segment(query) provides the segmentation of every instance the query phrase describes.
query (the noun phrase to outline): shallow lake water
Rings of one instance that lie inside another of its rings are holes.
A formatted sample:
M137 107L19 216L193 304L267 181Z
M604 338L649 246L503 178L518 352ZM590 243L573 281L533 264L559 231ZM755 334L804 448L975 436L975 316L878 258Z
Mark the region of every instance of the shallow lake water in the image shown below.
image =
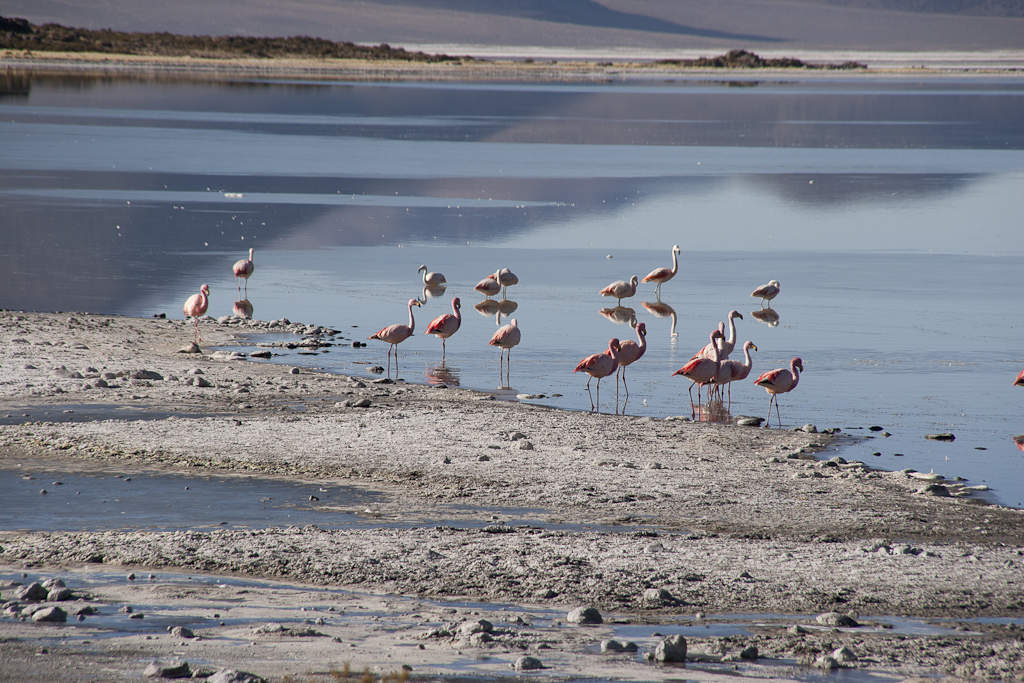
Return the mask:
M178 316L184 299L209 282L212 316L230 315L239 298L230 266L254 247L256 268L246 291L256 317L318 323L340 330L345 338L316 356L289 352L275 360L373 378L368 368L387 365L384 343L350 347L388 324L407 321L406 301L417 296L427 303L415 310L417 335L399 346L399 377L409 382L458 385L571 410L590 410L585 377L571 371L582 357L606 349L609 337L636 338L627 320L646 323L649 350L628 372L630 401L616 400L613 378L601 382L600 410L658 417L692 414L685 379L670 376L707 342L709 332L735 308L738 346L748 339L756 343L751 378L733 387L731 413L765 417L769 398L751 379L799 355L805 367L798 389L779 398L783 427L816 424L859 436L839 453L881 468L933 471L993 488L983 499L1024 506L1024 458L1012 438L1024 431L1024 390L1010 385L1023 366L1020 258L1024 251L1024 77L828 77L797 74L783 78L697 78L581 84L126 81L8 76L0 102L0 308ZM672 244L681 246L679 273L657 296L649 283L616 306L597 292L608 283L670 265ZM422 333L431 318L449 311L452 296L462 299L463 324L441 364L441 341ZM513 316L523 331L506 382L499 379L498 353L486 340ZM497 311L472 289L479 280L505 266L521 278ZM750 291L773 278L782 284L769 325ZM416 269L422 264L448 278L444 294L425 297ZM952 443L925 440L926 433L954 432Z

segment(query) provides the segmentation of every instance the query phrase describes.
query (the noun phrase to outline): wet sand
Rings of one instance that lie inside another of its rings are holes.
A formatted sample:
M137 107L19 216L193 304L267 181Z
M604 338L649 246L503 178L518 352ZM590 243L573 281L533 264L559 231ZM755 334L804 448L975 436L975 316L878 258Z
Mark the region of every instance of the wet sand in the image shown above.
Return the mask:
M988 504L952 481L935 482L911 472L882 472L834 456L842 437L796 431L570 412L500 400L479 392L326 375L209 351L239 335L289 331L308 346L350 341L310 325L247 322L233 317L202 322L203 353L179 353L193 339L191 326L180 321L75 314L2 313L0 317L0 416L33 413L32 423L0 426L0 455L9 464L30 458L198 473L255 473L320 484L368 486L383 493L380 504L362 511L368 518L480 518L475 508L532 508L547 522L623 525L623 533L567 532L502 524L501 518L486 527L335 530L291 527L250 531L86 533L3 532L0 536L0 571L22 583L59 575L74 589L90 593L89 573L101 570L124 575L172 572L284 580L288 592L318 605L326 588L360 591L356 603L411 599L492 603L565 613L579 605L593 606L614 620L657 627L692 614L770 613L795 615L789 625L825 612L853 613L860 622L900 615L950 620L1021 615L1024 512ZM7 680L31 679L29 672L79 662L87 672L110 671L109 681L137 677L149 659L179 657L268 676L307 675L292 658L309 663L309 680L329 680L328 664L387 674L408 663L414 674L449 674L454 651L477 662L474 673L503 673L523 653L540 658L548 676L610 677L647 680L677 677L680 671L598 651L607 631L560 624L538 632L497 633L490 643L451 635L423 638L412 608L393 609L379 608L381 635L367 640L365 625L340 625L324 637L272 636L275 646L254 648L240 628L223 639L215 628L195 646L130 634L80 642L91 618L52 626L0 617ZM1002 621L944 636L892 635L880 626L789 635L781 625L759 630L759 650L798 669L756 674L788 676L845 643L861 656L851 667L906 676L995 672L1005 680L1024 679L1019 629ZM134 410L210 416L138 420L39 421L39 406L130 405ZM95 594L102 613L141 599L139 581L107 584ZM235 592L231 602L275 622L273 589ZM202 604L191 591L163 590L159 610L193 609ZM695 641L692 650L739 653L739 641ZM434 615L420 621L460 623L474 615L454 607L451 618ZM686 677L710 680L728 675L713 665L708 671L687 670ZM0 600L12 599L15 586L0 584ZM346 647L357 631L362 645Z

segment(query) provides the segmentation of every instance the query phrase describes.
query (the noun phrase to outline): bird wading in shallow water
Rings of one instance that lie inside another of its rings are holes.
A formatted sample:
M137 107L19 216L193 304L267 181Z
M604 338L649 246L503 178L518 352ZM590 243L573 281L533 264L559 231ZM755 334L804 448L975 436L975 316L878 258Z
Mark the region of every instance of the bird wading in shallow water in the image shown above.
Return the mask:
M764 427L769 427L770 419L770 414L772 402L775 404L778 421L778 426L782 427L779 412L777 395L782 393L786 393L793 390L799 383L799 372L803 371L802 360L798 357L791 360L789 369L782 368L771 370L760 375L754 383L765 388L770 395L768 418Z
M435 287L447 284L444 274L436 272L427 272L427 268L425 265L421 265L417 271L423 273L423 283L425 287Z
M597 378L597 401L599 407L599 392L600 380L616 371L618 367L618 355L620 344L618 338L611 338L607 351L586 357L574 368L574 373L582 371L589 375L586 387L592 403L591 411L595 410L594 400L589 387L592 378Z
M371 340L381 340L392 345L388 350L388 372L390 372L390 363L391 351L394 350L396 365L396 376L398 371L397 345L412 336L414 332L415 324L412 310L414 306L418 307L422 305L415 299L410 299L408 303L409 319L409 324L395 324L384 328L372 336L367 338Z
M752 368L752 360L750 354L751 350L757 351L757 348L752 341L747 341L743 346L745 358L744 362L733 360L723 361L717 377L723 379L722 383L727 386L728 392L729 409L731 412L731 383L737 381L741 381L748 376Z
M635 296L638 282L638 277L633 275L628 282L622 280L611 283L599 292L602 296L614 297L618 300L618 306L621 306L621 299Z
M488 297L490 297L495 295L501 291L501 287L495 275L489 275L489 276L480 281L473 289Z
M200 292L189 297L184 304L183 310L186 320L193 317L195 321L195 326L194 343L198 343L202 342L198 327L199 318L205 314L208 308L210 290L207 284L203 284L200 289Z
M442 362L444 362L446 350L445 345L446 339L450 337L456 333L460 327L462 319L460 311L461 305L461 300L457 297L452 298L452 305L453 313L439 316L430 322L424 334L432 334L442 339Z
M628 386L626 383L626 367L640 359L644 354L647 348L646 337L646 327L645 323L641 322L636 325L636 330L638 338L638 343L631 340L620 341L620 345L618 355L618 364L619 368L616 372L617 380L617 398L618 396L618 378L620 371L624 388L625 387L627 400L629 395Z
M766 302L769 302L775 298L780 292L780 286L778 280L771 280L768 284L762 285L753 291L751 295L753 297L761 299L762 308Z
M656 297L660 299L660 292L662 284L672 279L678 273L678 258L677 256L680 252L680 246L674 245L672 249L672 256L673 264L671 269L667 268L660 268L653 271L643 278L642 283L655 282L657 286L655 291Z
M688 388L688 393L690 397L692 415L697 416L692 399L692 388L694 384L698 384L698 404L702 404L700 393L701 386L710 382L716 378L721 364L720 359L718 341L723 338L722 332L718 328L710 334L711 358L695 357L680 369L673 373L673 376L681 375L691 380L691 384Z
M512 286L518 284L519 280L518 277L507 268L504 268L497 271L494 277L502 288L502 296L505 298L508 286Z
M520 343L521 337L521 333L517 323L517 318L512 318L509 323L499 328L489 340L488 345L500 347L500 353L499 378L501 374L501 363L504 358L505 350L508 350L508 370L506 371L505 382L508 385L508 374L510 370L510 354L512 348Z
M254 249L250 247L248 259L243 259L236 262L233 267L233 272L239 285L239 293L241 293L241 281L239 278L245 278L246 296L247 294L247 285L248 279L252 274L254 270L254 264L253 259Z

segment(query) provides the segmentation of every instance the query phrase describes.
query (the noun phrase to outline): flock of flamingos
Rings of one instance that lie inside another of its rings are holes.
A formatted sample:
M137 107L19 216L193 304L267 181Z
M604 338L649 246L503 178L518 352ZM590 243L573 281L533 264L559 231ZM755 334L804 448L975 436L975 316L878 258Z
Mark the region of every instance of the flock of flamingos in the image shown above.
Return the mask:
M710 333L709 343L675 373L691 380L689 389L692 413L696 415L691 393L695 384L698 389L697 405L701 406L701 389L709 386L709 393L720 392L727 387L731 399L731 382L747 379L752 367L750 351L758 348L749 340L743 345L744 361L730 360L736 341L735 318L743 318L737 310L728 313L730 336L725 336L725 322ZM627 367L641 358L646 350L646 326L642 322L635 325L638 341L611 339L606 350L586 357L573 370L589 375L586 386L591 402L591 410L595 409L594 398L590 391L590 379L597 378L597 402L600 403L600 379L615 373L617 392L620 373L628 396L625 373ZM765 388L770 397L766 427L770 424L771 409L774 402L778 424L782 425L778 405L778 395L791 391L797 387L803 367L801 358L792 358L789 368L777 368L761 374L753 383ZM409 322L387 326L368 338L388 342L388 372L392 351L398 366L397 345L414 335L415 326L412 308L423 305L416 298L408 300ZM461 300L455 296L452 300L452 312L437 317L428 324L425 334L432 334L442 340L442 360L445 353L445 342L458 331L461 325ZM520 343L522 333L513 317L509 323L499 328L487 343L500 349L500 371L510 360L511 349ZM518 283L518 277L505 267L481 280L473 289L490 298ZM199 293L187 298L183 308L184 317L195 319L194 342L201 342L198 321L207 312L210 290L204 283ZM677 244L672 250L673 266L656 269L642 279L642 283L655 283L658 296L662 285L677 275L680 248ZM628 280L613 282L598 292L603 296L621 300L635 295L638 285L637 275ZM253 249L249 249L249 258L236 261L232 271L238 282L240 294L243 278L247 289L248 279L254 271ZM773 280L753 290L751 296L761 299L762 306L780 293L779 283ZM443 274L429 271L424 264L419 269L425 287L441 287L447 283ZM1024 386L1024 370L1014 383Z

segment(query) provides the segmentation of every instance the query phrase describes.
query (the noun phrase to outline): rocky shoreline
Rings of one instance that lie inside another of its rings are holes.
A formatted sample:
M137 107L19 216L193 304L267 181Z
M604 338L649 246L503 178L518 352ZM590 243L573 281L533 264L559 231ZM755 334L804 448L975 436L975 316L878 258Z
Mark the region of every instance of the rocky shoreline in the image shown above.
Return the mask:
M722 615L747 613L909 616L948 620L1001 618L957 637L889 636L885 631L839 627L797 635L772 626L757 637L762 656L811 664L844 645L859 657L839 665L907 676L952 675L1024 680L1018 622L1024 606L1024 511L984 503L951 482L933 482L909 472L882 472L837 456L838 438L826 434L569 412L494 399L486 393L315 373L237 354L181 353L193 336L183 321L0 311L0 416L31 414L31 420L0 426L0 457L7 468L29 458L183 472L238 472L332 484L370 486L383 496L373 513L390 519L475 518L484 507L540 509L544 521L622 527L622 532L571 532L505 524L501 518L482 528L437 527L333 530L305 527L200 532L0 533L0 572L53 577L92 571L194 572L285 581L307 598L327 588L361 591L367 601L390 595L430 601L467 600L565 612L584 604L633 624L666 624L682 614ZM679 672L627 657L610 674L605 661L580 644L578 630L556 629L538 640L496 637L476 648L492 657L533 655L547 666L564 655L566 664L545 673L557 677L671 678ZM229 317L201 323L206 345L238 344L239 333L292 332L299 346L346 343L336 331L284 321L260 323ZM83 626L42 626L7 610L0 619L0 637L16 671L40 664L34 650L44 628L72 630ZM130 406L133 412L174 413L164 420L39 420L40 406L54 414L67 405ZM211 657L223 666L283 677L288 666L227 650ZM90 648L97 659L124 647L137 658L164 656L170 643L129 638ZM390 645L360 649L359 662L383 674L398 643L420 643L413 633L397 630ZM456 637L427 640L445 653L477 647ZM413 674L443 671L439 661L416 661ZM738 656L743 647L715 640L690 651L724 647ZM83 657L79 644L46 646ZM0 584L0 603L18 587ZM124 677L141 674L124 661Z

